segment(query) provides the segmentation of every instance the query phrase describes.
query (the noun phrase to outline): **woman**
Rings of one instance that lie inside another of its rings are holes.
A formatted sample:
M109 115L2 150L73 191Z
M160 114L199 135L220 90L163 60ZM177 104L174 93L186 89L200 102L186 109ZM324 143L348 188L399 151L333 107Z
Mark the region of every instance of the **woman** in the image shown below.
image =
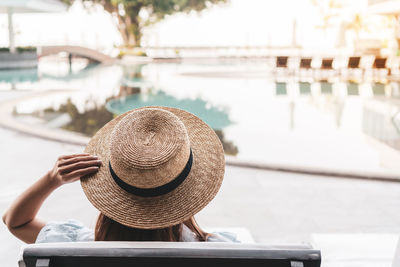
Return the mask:
M84 154L63 156L58 159L53 169L24 192L11 206L2 218L4 222L15 236L28 243L75 241L129 241L236 241L234 236L228 233L206 233L198 226L193 216L207 205L217 194L223 179L225 162L223 148L214 131L205 123L195 115L179 109L163 107L146 107L133 110L119 116L108 123L96 133L87 146ZM35 217L45 199L57 188L64 184L79 180L88 199L100 212L94 232L75 221L60 223L45 223Z

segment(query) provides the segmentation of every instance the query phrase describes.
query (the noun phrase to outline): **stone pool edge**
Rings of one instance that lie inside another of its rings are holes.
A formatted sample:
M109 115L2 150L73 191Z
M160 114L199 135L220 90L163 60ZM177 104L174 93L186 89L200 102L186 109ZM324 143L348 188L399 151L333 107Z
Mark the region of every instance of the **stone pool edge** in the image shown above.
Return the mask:
M13 116L13 108L19 103L34 97L38 97L72 90L58 90L56 91L46 91L36 92L22 96L0 102L0 127L47 140L81 146L86 146L90 139L89 137L76 133L59 129L51 129L31 125L27 125L16 120ZM300 166L285 164L270 163L259 161L238 159L231 156L226 156L226 165L230 166L266 170L273 171L288 172L300 174L323 176L341 178L364 179L391 182L400 182L400 174L392 173L375 172L369 171L364 172L345 170L337 170L326 168L319 168L307 166Z
M86 143L91 139L81 134L66 131L61 129L49 129L44 127L40 127L33 125L28 125L20 122L15 119L13 115L13 110L15 106L21 102L34 98L58 93L63 92L69 92L74 90L65 90L50 91L46 91L34 92L26 94L22 96L0 102L0 127L36 137L48 140L69 144L82 146L87 144Z

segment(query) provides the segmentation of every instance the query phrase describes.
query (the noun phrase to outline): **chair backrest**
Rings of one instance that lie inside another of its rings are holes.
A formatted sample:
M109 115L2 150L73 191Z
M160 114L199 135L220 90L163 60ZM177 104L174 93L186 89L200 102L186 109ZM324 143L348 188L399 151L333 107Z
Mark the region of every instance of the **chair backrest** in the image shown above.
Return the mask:
M281 67L286 68L288 65L288 56L278 56L276 59L276 67Z
M311 66L312 58L301 58L300 61L300 68L307 68L305 69L311 68Z
M26 245L22 249L19 267L55 267L59 266L90 267L116 266L120 267L131 266L172 266L180 267L205 266L209 267L216 266L254 266L299 267L319 267L321 263L321 252L305 245L295 246L272 246L257 244L191 242L82 242L78 243L54 243Z
M321 64L321 69L333 69L333 58L323 58Z
M357 56L355 57L349 57L348 62L348 66L346 67L351 68L358 68L360 67L360 63L361 57Z
M387 58L377 57L374 60L373 64L373 68L377 68L378 69L382 68L386 68L386 64Z

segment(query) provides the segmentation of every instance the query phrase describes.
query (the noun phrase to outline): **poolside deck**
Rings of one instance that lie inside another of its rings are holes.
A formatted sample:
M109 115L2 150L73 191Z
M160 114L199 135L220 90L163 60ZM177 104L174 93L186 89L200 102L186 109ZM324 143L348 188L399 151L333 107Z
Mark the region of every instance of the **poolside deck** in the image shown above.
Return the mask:
M400 183L357 179L344 179L326 176L310 175L227 166L225 179L220 192L214 201L196 216L203 227L215 229L226 228L232 229L243 228L250 232L255 242L272 243L294 243L311 242L321 248L323 256L323 266L390 266L400 230L400 215L398 211L400 207ZM77 153L83 150L83 146L62 143L43 139L11 130L0 128L0 160L2 168L0 203L0 210L4 211L11 202L21 191L51 168L57 157L62 154ZM40 216L48 220L57 220L76 219L93 228L97 213L85 197L78 182L61 188L51 196L42 209ZM8 232L4 225L0 224L0 238L3 242L0 251L0 262L6 266L15 266L18 253L21 243ZM0 92L3 101L30 94L24 91Z
M340 179L235 167L227 166L226 177L220 192L214 201L197 216L199 222L202 226L214 228L229 227L245 227L252 235L256 242L275 243L291 243L312 242L316 240L315 244L323 248L323 255L327 255L325 266L335 266L335 261L340 264L336 266L389 266L400 227L400 216L398 212L400 205L400 184L396 183L351 179ZM64 154L81 152L83 147L45 140L0 128L2 173L0 203L0 210L3 211L18 194L31 183L51 168L57 156ZM51 196L42 209L40 216L49 220L64 220L73 218L81 221L93 228L97 212L86 199L78 182L61 188ZM21 243L17 240L1 224L0 231L1 246L0 261L6 266L14 266ZM375 260L371 262L371 249L385 247L385 252L378 253ZM346 245L349 239L361 246L352 248ZM374 243L362 244L367 239L373 237ZM372 236L359 234L376 234ZM339 234L350 234L347 237ZM362 265L368 261L370 265ZM357 261L361 265L353 265ZM350 250L354 249L354 255Z

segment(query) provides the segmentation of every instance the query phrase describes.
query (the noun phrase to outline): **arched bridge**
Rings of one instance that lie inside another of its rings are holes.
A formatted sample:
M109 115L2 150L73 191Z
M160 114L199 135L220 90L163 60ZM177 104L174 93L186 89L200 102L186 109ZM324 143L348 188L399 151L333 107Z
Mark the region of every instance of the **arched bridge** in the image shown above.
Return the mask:
M61 46L46 46L38 47L37 52L38 52L38 56L41 57L61 53L59 52L64 52L68 53L72 56L76 56L86 58L93 61L101 63L111 63L115 61L116 59L107 55L104 54L96 50L84 47L78 46L65 45Z

